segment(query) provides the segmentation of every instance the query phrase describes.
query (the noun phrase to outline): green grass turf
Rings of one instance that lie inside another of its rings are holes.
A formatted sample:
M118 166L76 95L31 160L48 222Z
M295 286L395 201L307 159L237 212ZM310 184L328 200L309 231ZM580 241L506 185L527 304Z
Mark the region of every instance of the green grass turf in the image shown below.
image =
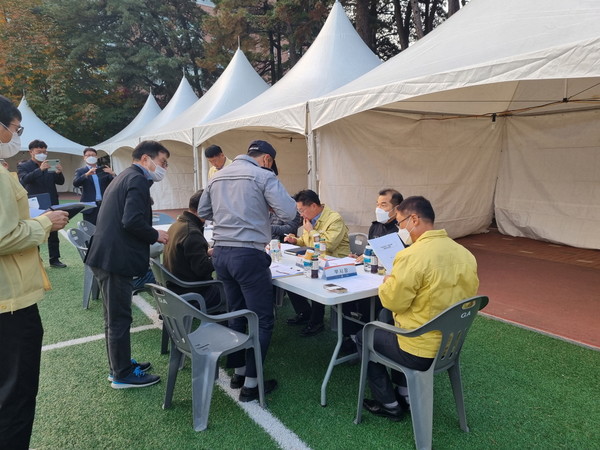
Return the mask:
M442 374L436 375L433 436L433 448L458 448L462 449L567 448L600 448L600 421L598 371L600 367L600 353L479 316L475 321L463 350L462 365L469 433L460 431L448 377ZM37 414L31 446L38 449L88 448L177 449L248 448L265 449L277 447L273 440L254 423L217 387L214 392L208 431L197 433L192 430L190 363L179 373L172 409L161 410L165 380L156 386L135 390L112 390L106 380L107 368L104 341L95 342L44 352ZM362 424L354 425L359 364L347 364L335 367L328 389L328 407L319 406L320 386L334 343L334 333L327 332L311 338L298 337L299 328L286 326L285 319L293 313L287 303L278 312L275 330L265 369L265 376L278 378L280 387L268 396L269 411L311 447L317 449L376 448L413 449L414 443L410 417L397 424L364 412ZM89 310L81 310L81 273L75 270L81 263L76 253L70 256L67 243L61 243L68 269L48 269L55 288L40 305L45 331L45 344L102 333L102 310L96 301ZM168 356L159 354L160 330L151 330L132 334L133 356L154 363L153 373L166 376ZM136 311L135 325L150 323Z

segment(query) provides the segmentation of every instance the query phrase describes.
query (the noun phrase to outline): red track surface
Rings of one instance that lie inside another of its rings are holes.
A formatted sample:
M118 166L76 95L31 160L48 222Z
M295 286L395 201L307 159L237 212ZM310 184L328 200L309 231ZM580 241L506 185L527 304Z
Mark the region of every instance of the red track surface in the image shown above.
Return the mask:
M471 251L477 257L480 282L479 293L490 296L490 302L483 312L493 317L600 350L600 251L574 248L523 238L517 238L501 235L495 228L486 234L474 235L456 240Z

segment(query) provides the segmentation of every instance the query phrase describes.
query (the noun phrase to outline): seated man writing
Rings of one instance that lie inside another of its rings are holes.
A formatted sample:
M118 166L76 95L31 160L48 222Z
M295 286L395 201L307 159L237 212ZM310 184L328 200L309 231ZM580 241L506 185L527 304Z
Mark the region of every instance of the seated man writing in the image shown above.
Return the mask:
M455 303L476 295L479 284L476 259L468 250L451 239L444 230L434 230L435 215L430 202L422 197L408 197L397 207L396 217L400 230L406 230L406 244L411 246L397 253L394 261L391 275L386 276L379 290L379 296L384 307L392 311L396 327L415 330ZM440 332L433 332L414 338L403 337L383 330L376 330L374 337L374 348L389 358L403 365L416 370L428 370L440 346L441 338ZM400 373L399 390L395 391L386 367L378 363L368 362L368 381L374 399L363 400L363 407L373 414L400 421L408 407L409 400L405 377ZM362 346L362 332L357 336L358 346Z
M210 256L212 252L204 236L204 221L197 216L198 204L203 190L199 190L189 199L189 209L183 212L169 228L169 240L164 249L163 260L165 268L178 278L186 282L205 281L212 280L213 265ZM177 286L170 283L168 288L179 294L194 292L201 294L204 298L208 310L220 303L219 290L215 285L190 289Z
M345 224L340 214L321 204L318 194L311 190L302 190L293 197L297 205L297 209L303 219L303 233L301 237L290 234L285 237L285 241L298 246L314 247L314 237L318 232L321 242L326 242L326 254L335 257L346 257L350 252L348 233L348 228ZM287 292L297 315L286 322L290 325L306 324L300 335L304 337L315 335L323 330L324 305L313 301L311 306L306 298L294 293Z

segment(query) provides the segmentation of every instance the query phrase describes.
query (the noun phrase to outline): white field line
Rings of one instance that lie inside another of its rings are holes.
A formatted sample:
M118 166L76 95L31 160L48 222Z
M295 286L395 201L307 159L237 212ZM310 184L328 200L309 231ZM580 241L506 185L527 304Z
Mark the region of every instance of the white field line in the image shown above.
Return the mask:
M266 409L261 408L257 401L243 403L238 400L239 391L231 389L229 385L230 378L223 369L219 369L219 378L216 384L245 411L247 415L269 434L272 438L282 449L289 450L309 450L310 448L294 433L289 429ZM144 314L152 320L153 324L136 327L131 329L132 333L161 327L157 312L145 299L138 295L133 295L133 302ZM77 345L104 339L104 334L97 335L80 338L49 345L43 346L42 351L45 351Z

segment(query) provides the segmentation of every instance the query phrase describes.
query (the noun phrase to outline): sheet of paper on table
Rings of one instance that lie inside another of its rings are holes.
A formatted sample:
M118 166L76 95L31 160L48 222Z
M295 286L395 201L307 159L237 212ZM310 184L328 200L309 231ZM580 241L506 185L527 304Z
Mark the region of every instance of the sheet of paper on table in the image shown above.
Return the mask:
M350 292L354 292L361 291L366 289L375 288L379 287L383 281L383 276L369 276L361 277L357 276L344 278L341 278L334 280L334 283L345 288Z
M303 269L293 266L283 264L279 263L273 262L270 267L272 278L277 278L291 276L299 275L304 273Z

